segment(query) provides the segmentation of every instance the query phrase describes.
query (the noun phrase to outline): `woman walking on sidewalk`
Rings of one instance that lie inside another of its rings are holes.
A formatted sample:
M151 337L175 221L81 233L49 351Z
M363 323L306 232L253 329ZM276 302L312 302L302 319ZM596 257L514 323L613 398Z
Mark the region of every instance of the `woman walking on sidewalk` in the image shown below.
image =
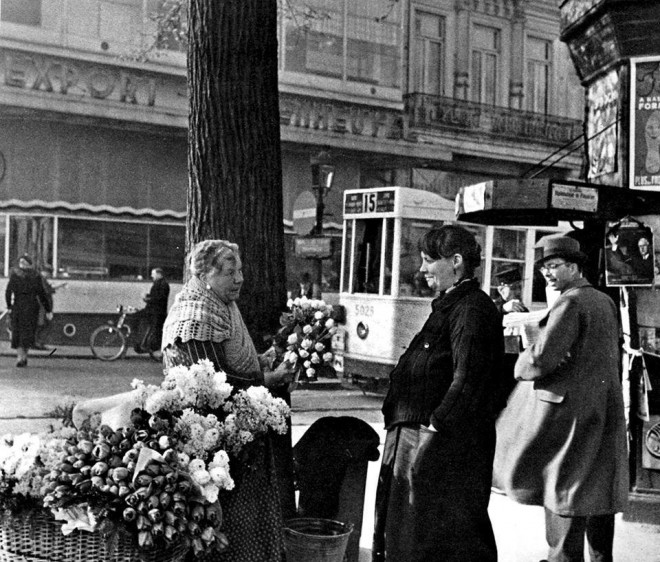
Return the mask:
M11 319L11 347L17 350L17 367L25 367L27 364L28 350L35 345L35 341L39 315L40 303L45 308L47 321L52 319L52 303L45 291L40 274L34 270L31 256L24 255L19 258L18 267L11 274L5 292L6 306Z

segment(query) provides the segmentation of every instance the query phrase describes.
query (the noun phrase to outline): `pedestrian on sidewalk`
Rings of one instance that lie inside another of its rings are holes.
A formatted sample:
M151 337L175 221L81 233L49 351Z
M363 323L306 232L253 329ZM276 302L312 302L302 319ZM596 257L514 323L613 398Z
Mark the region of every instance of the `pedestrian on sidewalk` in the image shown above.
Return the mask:
M41 275L33 267L32 258L28 255L24 255L19 258L18 267L13 270L6 287L5 296L6 304L11 320L11 348L17 350L17 367L27 367L28 350L35 346L35 341L38 322L40 304L45 308L47 320L52 320L52 306L43 286Z
M491 298L482 290L473 272L481 263L481 249L471 232L459 226L448 225L429 230L420 240L421 268L428 284L436 293L429 318L409 346L390 375L390 386L382 408L387 432L377 490L373 554L373 562L495 562L497 558L496 544L488 512L495 441L495 420L505 403L505 386L502 374L503 336L501 316Z
M541 323L541 330L536 342L519 356L515 366L515 378L519 381L498 421L494 481L512 499L521 504L544 506L549 562L582 562L586 535L592 562L611 562L614 531L614 514L625 509L628 491L626 426L620 377L619 331L615 304L608 296L594 288L583 276L582 270L586 257L576 240L566 236L545 236L536 246L543 254L537 264L550 287L560 291L560 295Z
M134 318L137 322L138 328L138 334L141 334L140 342L134 346L134 350L138 353L144 353L160 349L161 345L163 325L167 316L170 287L164 276L164 272L162 268L155 268L151 270L151 276L153 283L149 291L143 299L147 305L142 309L136 312Z

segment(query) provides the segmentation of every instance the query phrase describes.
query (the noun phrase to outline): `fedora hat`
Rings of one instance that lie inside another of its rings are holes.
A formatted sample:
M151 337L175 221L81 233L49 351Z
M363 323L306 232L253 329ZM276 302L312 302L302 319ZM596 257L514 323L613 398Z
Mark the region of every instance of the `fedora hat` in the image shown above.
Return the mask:
M580 249L580 245L578 241L570 237L561 235L549 235L541 238L535 246L536 254L536 265L539 266L549 259L556 257L562 258L570 262L581 264L585 262L587 257Z
M522 281L521 271L519 267L514 267L502 271L495 274L495 277L499 283L503 284L510 285L514 283Z

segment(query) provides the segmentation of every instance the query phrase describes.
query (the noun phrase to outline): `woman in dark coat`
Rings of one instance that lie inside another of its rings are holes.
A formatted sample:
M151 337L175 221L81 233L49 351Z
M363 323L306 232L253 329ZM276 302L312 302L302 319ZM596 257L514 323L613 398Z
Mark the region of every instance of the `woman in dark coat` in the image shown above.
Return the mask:
M432 304L431 314L390 375L390 387L383 406L387 434L377 492L373 562L492 562L497 560L497 550L487 510L490 496L492 465L495 447L495 419L504 405L506 384L502 379L503 333L500 315L490 297L481 290L473 272L480 264L481 250L473 235L461 226L448 225L428 231L420 240L421 268L429 285L438 295Z
M45 308L47 319L52 319L52 303L45 291L41 276L33 267L32 259L24 254L19 260L18 268L13 271L6 287L5 296L7 309L11 316L11 326L12 332L11 347L17 350L17 367L25 367L27 363L28 349L35 346L35 336L38 325L39 303Z

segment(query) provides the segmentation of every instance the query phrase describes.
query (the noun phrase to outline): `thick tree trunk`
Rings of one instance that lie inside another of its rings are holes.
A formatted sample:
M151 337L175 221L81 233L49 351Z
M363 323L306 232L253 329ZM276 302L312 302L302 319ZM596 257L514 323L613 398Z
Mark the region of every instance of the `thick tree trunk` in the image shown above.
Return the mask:
M212 238L227 239L240 245L245 281L239 305L256 346L261 347L264 335L274 333L286 298L284 256L282 185L277 70L277 29L276 0L190 0L188 56L189 116L189 177L187 224L187 248L199 241Z

